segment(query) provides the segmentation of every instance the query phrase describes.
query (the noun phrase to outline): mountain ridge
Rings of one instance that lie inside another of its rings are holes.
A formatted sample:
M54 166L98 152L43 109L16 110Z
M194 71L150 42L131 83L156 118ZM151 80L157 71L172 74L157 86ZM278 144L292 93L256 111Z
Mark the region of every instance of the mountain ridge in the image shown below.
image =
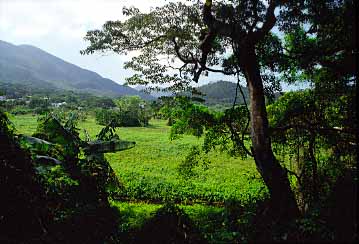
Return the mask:
M237 84L233 82L221 80L218 81L209 83L196 88L198 91L204 94L204 98L206 102L206 104L212 105L217 104L226 104L228 105L233 104L234 100L236 96L237 95L237 104L244 104L244 100L238 88L237 94L236 93ZM246 100L247 102L249 97L249 96L247 87L240 86L243 92L244 96Z
M213 81L198 87L194 89L201 93L201 95L194 95L194 96L202 98L205 100L205 104L210 105L222 104L223 105L232 105L234 101L236 94L237 84L230 81L219 80L217 81ZM164 96L173 96L174 94L170 92L166 91L149 91L149 94L157 98ZM238 88L237 95L237 99L236 104L244 104L244 101L239 89ZM241 86L246 101L248 101L249 96L248 93L248 88ZM133 88L140 91L146 89L147 86L139 85ZM183 95L192 96L189 92L184 92Z
M50 89L57 88L65 90L72 90L78 92L86 92L98 95L102 95L114 97L128 95L137 95L144 99L150 100L155 99L151 96L130 87L118 84L110 79L101 76L95 72L80 67L53 55L35 46L26 44L16 45L0 40L0 81L12 83L23 83L47 87Z

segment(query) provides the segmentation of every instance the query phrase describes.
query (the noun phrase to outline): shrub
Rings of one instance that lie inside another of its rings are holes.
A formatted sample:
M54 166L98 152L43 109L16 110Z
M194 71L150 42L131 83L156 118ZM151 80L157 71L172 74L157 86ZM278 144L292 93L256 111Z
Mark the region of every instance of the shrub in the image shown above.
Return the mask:
M116 101L117 107L113 109L100 109L96 111L96 120L98 124L103 125L107 125L111 123L116 126L124 126L128 127L143 126L147 126L148 122L151 117L150 111L147 107L146 103L138 97L124 97Z
M139 231L135 231L133 240L128 242L135 243L193 243L207 243L207 241L201 236L199 232L194 226L192 222L184 211L176 206L172 203L166 203L164 206L157 210L153 217L146 222Z
M22 115L27 114L32 112L32 110L25 107L19 106L11 110L11 114L16 115Z
M119 112L114 110L115 109L97 109L95 113L96 122L99 124L104 126L109 124L112 122L118 126L120 126L121 122L121 117Z

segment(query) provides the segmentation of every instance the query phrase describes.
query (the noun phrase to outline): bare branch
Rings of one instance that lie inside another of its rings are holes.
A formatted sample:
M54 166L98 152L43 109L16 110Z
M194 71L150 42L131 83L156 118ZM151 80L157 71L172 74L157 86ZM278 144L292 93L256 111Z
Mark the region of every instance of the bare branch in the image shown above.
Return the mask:
M320 127L319 125L311 124L313 123L309 123L301 124L297 123L295 124L289 124L285 126L280 127L270 128L270 130L271 132L284 131L295 128L302 129L313 132L316 131L319 133L326 133L330 132L335 133L341 133L346 134L355 135L359 132L355 129L344 128L332 127L333 128L325 127Z
M253 153L248 150L244 144L244 140L243 142L239 137L238 133L235 130L230 120L228 123L227 121L227 126L229 127L231 134L231 138L233 142L234 142L242 148L246 153L252 157L253 157Z
M221 73L227 75L234 75L235 73L236 72L232 72L221 70L210 68L205 66L204 69L205 70L216 73Z
M299 175L292 171L286 168L284 168L286 171L288 173L295 176L297 179L299 184L302 185L302 180L301 182L302 175Z

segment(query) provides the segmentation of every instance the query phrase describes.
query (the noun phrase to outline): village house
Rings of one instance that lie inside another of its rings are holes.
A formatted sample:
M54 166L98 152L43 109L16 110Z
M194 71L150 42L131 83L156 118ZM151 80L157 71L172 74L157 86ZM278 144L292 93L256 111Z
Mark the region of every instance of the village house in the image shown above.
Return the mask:
M51 103L51 106L57 108L67 104L66 102L62 102L58 103Z

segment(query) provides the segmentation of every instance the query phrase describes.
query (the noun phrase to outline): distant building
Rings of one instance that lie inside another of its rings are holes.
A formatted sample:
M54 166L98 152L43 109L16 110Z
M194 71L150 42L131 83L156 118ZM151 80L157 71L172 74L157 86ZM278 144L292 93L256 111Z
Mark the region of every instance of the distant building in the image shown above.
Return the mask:
M66 102L63 102L59 103L51 103L51 107L52 106L56 108L60 107L67 104Z
M6 96L0 96L0 101L5 101L6 100Z

